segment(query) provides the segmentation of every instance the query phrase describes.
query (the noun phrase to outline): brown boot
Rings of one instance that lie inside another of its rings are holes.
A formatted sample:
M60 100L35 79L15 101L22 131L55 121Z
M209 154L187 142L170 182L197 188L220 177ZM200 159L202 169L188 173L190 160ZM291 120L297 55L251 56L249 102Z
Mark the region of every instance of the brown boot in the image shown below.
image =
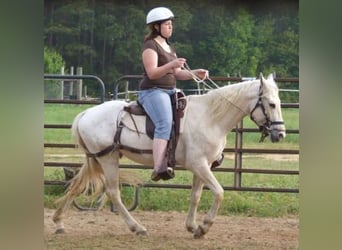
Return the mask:
M166 150L168 141L163 139L155 138L153 141L153 151L154 169L151 175L151 179L154 181L159 181L160 179L165 180L171 179L175 176L173 168L167 166Z
M174 178L175 176L173 168L169 167L168 166L166 170L161 172L156 172L154 169L151 175L151 179L154 181L159 181L160 179L164 180L168 180Z

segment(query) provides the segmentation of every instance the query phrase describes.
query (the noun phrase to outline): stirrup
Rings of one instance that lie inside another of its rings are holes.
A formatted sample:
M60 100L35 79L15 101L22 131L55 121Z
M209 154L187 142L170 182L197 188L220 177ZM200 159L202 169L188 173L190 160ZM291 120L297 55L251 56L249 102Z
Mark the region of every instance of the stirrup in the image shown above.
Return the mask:
M160 179L164 180L168 180L174 178L175 176L175 174L173 168L169 167L166 168L168 169L162 172L157 173L156 171L153 171L151 175L151 179L154 181L159 181Z
M216 160L212 163L211 168L211 169L219 166L219 164L220 166L224 158L224 154L222 152L221 157L219 160Z

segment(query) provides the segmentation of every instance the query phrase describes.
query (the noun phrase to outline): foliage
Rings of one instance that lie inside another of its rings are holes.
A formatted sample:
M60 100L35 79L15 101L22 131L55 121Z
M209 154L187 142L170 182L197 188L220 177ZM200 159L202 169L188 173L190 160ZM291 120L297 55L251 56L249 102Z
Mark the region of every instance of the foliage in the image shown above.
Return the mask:
M197 0L195 1L169 1L166 5L175 13L174 32L170 42L176 47L178 56L186 58L191 68L208 68L212 76L246 76L253 77L258 76L260 72L268 73L276 72L278 77L298 77L299 72L298 47L299 36L298 1L239 1ZM146 33L145 16L149 9L156 6L156 1L142 1L136 0L122 2L117 0L109 1L79 0L75 1L45 1L44 30L44 42L46 47L58 51L66 61L66 67L83 67L83 72L99 76L107 84L106 89L112 89L111 84L122 75L133 74L141 74L143 70L141 65L140 52L142 40ZM91 90L93 86L89 86L88 91L91 96Z
M61 66L62 68L65 64L61 54L59 54L56 50L46 47L44 47L44 72L47 73L52 74L56 74L60 72Z
M61 54L56 51L55 49L49 48L45 46L44 49L44 71L45 73L54 74L59 74L61 69L61 67L65 67L65 63L63 59ZM59 91L60 91L60 83L57 81L52 81L47 84L44 85L44 94L45 98L49 98L57 96Z

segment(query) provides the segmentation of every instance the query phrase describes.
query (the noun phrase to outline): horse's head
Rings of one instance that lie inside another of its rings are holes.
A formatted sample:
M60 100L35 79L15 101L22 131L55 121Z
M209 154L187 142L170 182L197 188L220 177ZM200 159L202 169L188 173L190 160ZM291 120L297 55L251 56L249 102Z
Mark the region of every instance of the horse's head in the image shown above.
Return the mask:
M252 110L250 114L250 118L258 125L260 130L262 134L260 141L263 141L269 134L272 142L277 142L285 137L286 135L284 122L282 116L281 108L281 104L279 96L279 91L271 73L266 80L261 73L260 75L260 85L258 98L257 102Z

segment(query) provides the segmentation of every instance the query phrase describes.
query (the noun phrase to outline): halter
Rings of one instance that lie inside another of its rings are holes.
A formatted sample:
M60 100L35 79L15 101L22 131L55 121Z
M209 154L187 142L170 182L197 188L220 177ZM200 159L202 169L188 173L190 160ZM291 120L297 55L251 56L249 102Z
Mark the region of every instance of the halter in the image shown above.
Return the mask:
M255 106L250 113L250 118L259 128L260 133L261 131L261 137L259 141L259 142L263 142L265 138L269 135L269 133L272 129L270 128L274 125L281 125L285 123L282 121L271 121L266 112L266 110L262 100L262 91L259 91L259 95L258 100ZM259 107L260 107L264 116L265 116L265 122L261 125L257 123L253 116L253 112ZM261 89L261 84L260 87Z

